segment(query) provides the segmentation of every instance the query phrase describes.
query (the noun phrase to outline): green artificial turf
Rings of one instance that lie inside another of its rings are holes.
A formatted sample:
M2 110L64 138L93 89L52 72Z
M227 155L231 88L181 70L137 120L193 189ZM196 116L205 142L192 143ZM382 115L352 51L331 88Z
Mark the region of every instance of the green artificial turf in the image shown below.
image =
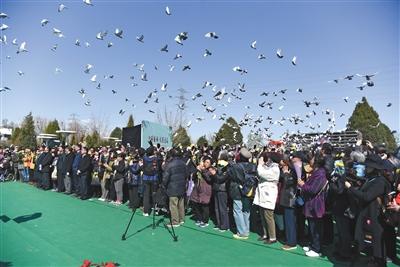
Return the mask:
M312 259L305 256L300 247L296 250L288 252L280 250L281 244L265 245L257 241L257 234L252 234L250 239L243 241L233 240L231 232L221 233L212 229L212 222L208 228L200 228L187 218L186 223L175 230L178 236L178 242L173 242L172 236L161 222L155 230L151 227L152 217L143 217L141 210L136 213L125 241L121 241L121 236L129 220L131 213L126 206L117 207L107 203L96 201L84 201L59 193L39 190L30 185L17 182L0 183L1 204L0 219L0 266L80 266L85 258L97 263L112 261L124 266L312 266L349 266L330 261L328 257ZM156 217L158 222L163 217ZM356 265L364 266L365 262Z

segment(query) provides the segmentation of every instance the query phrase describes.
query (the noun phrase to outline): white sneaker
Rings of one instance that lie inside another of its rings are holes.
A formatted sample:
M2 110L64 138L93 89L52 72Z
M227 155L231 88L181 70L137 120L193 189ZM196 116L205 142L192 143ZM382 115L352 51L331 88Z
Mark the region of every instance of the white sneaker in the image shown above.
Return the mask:
M148 217L150 215L147 213L143 213L144 218L145 217Z
M312 257L320 257L320 254L312 250L309 251L305 253L307 255L305 256Z
M309 252L310 251L310 247L306 246L304 247L303 248L304 253L305 252Z

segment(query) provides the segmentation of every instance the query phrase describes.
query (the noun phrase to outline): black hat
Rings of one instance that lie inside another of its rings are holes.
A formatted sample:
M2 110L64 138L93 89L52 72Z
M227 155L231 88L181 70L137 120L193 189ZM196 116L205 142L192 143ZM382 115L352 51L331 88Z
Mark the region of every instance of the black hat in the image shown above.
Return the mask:
M372 168L380 170L384 170L385 168L384 161L378 156L380 155L374 154L369 154L366 159L364 163L366 166Z
M155 149L153 146L151 146L146 149L146 154L149 156L154 155Z
M270 152L272 153L268 153L270 154L268 155L272 162L273 161L275 163L279 163L283 158L283 157L280 153L274 152Z
M303 161L305 161L305 156L303 152L301 151L297 151L292 154L292 158L298 158L302 160Z

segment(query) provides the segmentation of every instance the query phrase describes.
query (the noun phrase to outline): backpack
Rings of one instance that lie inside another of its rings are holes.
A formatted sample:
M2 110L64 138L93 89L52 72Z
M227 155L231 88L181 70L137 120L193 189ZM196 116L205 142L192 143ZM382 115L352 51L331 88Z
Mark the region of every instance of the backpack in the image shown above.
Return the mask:
M157 158L153 157L155 158L150 158L150 160L146 160L146 165L145 163L144 169L143 171L145 175L150 176L155 176L157 173L158 166L157 162Z
M239 186L242 196L250 198L254 198L255 192L258 185L258 181L257 172L255 166L254 167L253 165L251 170L246 170L245 166L241 164L239 164L239 165L242 170L244 174L244 178L243 182Z

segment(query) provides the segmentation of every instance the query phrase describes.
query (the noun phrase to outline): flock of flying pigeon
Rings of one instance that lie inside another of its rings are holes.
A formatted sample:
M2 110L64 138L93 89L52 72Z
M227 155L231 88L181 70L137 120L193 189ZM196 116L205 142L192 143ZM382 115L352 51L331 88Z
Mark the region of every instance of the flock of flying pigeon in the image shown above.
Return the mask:
M246 126L250 128L250 133L260 135L266 138L271 138L273 134L271 128L278 126L284 127L288 123L303 126L313 131L322 127L321 122L313 124L311 119L321 113L327 117L329 127L327 131L334 129L336 125L335 111L327 109L322 111L316 109L322 103L317 97L301 100L310 111L303 115L295 114L274 119L270 116L256 115L250 111L255 107L266 109L264 114L273 109L280 111L284 109L288 89L280 89L273 91L264 91L259 94L260 102L251 106L245 106L245 113L238 123L240 127ZM202 108L206 114L210 114L210 118L225 121L230 115L226 112L219 112L224 108L228 107L231 103L245 99L247 89L245 83L238 83L236 88L229 89L215 85L213 81L204 81L199 90L190 99L194 102L200 100ZM159 88L149 91L143 103L149 106L148 113L156 113L154 106L161 102L161 94L168 94L168 83L164 81ZM348 75L342 78L334 79L328 82L337 84L347 80L360 79L365 79L363 83L357 87L361 91L368 87L374 87L373 79L378 73L364 75L358 74ZM95 36L96 40L106 42L106 47L110 48L114 45L109 35L119 39L127 39L122 28L116 28L110 35L107 30L98 32ZM131 86L135 87L146 83L149 78L143 64L136 63L132 65L137 69L139 76L130 76ZM94 66L88 63L83 68L83 72L98 90L102 89L102 83L100 75L93 73ZM6 13L0 13L1 22L0 27L1 38L0 43L4 45L8 44L6 33L9 26L5 24L8 17ZM16 54L28 53L27 41L20 42L15 38L10 43L16 47ZM182 47L189 38L189 32L179 32L174 39L176 44ZM82 87L77 93L82 97L84 106L91 107L90 93ZM217 42L220 37L216 32L206 32L203 37ZM248 74L248 70L240 65L232 67L232 71L244 75ZM62 30L52 27L52 33L59 38L64 38L65 36ZM90 47L90 42L82 42L77 38L73 44L78 47L83 46ZM191 113L195 122L205 121L205 117L198 114ZM169 44L161 44L159 53L169 53ZM49 19L43 18L40 22L41 28L46 29L50 23ZM59 4L57 11L61 14L69 9L65 4ZM276 49L276 57L281 60L286 57L281 49ZM188 104L177 104L177 110L191 110ZM142 34L135 37L137 42L145 44L146 37ZM292 67L297 67L297 56L289 56ZM207 57L213 56L213 52L205 48L202 56ZM249 44L249 48L257 51L257 41L255 40ZM174 63L184 57L178 53L172 57ZM164 11L166 16L172 16L172 10L167 6ZM257 60L266 60L267 56L261 53L257 55ZM191 71L191 66L186 64L182 67L181 71ZM12 91L10 87L4 86L0 88L0 92ZM83 0L84 5L93 6L92 0ZM167 66L170 72L175 71L175 65L171 64ZM57 52L58 43L49 48L53 52ZM304 90L299 87L296 91L300 98ZM113 79L115 75L103 75L103 79ZM121 108L117 114L124 115L126 110ZM186 125L187 128L191 127L193 120L189 120ZM56 67L55 73L61 73L63 69ZM24 71L20 70L17 75L24 76ZM350 98L344 96L343 100L348 103ZM117 90L110 90L113 95L118 94ZM125 97L124 103L130 102L129 98ZM345 113L340 113L339 118L344 117ZM154 70L158 70L158 66L154 64ZM128 104L134 108L136 104ZM172 99L172 94L167 96ZM392 105L388 102L387 107Z

